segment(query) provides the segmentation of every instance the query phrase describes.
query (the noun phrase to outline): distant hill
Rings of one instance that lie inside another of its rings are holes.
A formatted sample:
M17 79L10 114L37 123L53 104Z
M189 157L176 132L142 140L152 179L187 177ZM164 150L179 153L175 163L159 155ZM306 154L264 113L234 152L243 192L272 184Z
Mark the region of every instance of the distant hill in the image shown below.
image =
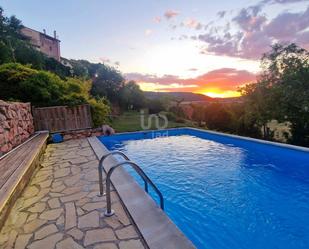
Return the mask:
M171 100L175 99L176 100L183 100L182 104L187 104L190 102L200 103L200 104L213 102L220 103L234 103L238 102L238 103L243 101L243 97L218 98L214 98L201 94L189 92L155 92L145 91L145 96L150 99L154 99L156 98L167 97L171 99Z
M145 96L150 99L152 99L164 97L168 97L172 99L176 99L179 100L183 99L184 102L206 101L213 101L213 98L210 97L202 94L200 94L189 92L155 92L145 91Z

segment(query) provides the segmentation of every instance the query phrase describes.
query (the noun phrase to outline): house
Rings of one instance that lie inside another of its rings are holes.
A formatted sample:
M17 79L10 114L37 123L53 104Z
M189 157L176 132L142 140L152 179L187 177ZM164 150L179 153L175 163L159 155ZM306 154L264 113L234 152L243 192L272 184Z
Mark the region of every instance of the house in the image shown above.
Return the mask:
M56 31L54 31L54 35L53 37L46 34L45 28L43 32L43 33L32 29L27 27L23 27L21 31L23 35L24 35L30 39L30 43L39 51L43 53L49 57L51 57L57 60L59 62L61 57L60 52L60 41L57 37Z

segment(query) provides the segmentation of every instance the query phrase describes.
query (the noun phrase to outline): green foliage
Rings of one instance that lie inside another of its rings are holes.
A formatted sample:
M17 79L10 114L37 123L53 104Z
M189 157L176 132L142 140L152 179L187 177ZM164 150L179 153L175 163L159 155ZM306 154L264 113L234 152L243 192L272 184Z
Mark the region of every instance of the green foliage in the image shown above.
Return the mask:
M242 103L211 103L207 105L191 105L193 112L192 119L197 122L200 127L205 127L205 123L207 128L214 130L242 135L247 136L256 137L260 137L260 129L253 120L246 120L246 105Z
M243 93L246 98L247 107L248 107L247 113L250 118L254 117L258 122L259 125L265 125L269 120L274 119L281 121L289 121L292 135L289 142L300 145L309 146L309 60L309 53L304 49L300 48L294 44L287 45L287 46L277 44L273 46L272 51L264 55L261 61L263 72L257 84L248 86L244 89Z
M64 78L70 75L70 69L54 59L48 57L42 53L33 48L28 38L22 34L21 30L23 27L22 22L14 16L8 17L3 16L3 10L0 6L0 64L12 62L15 62L26 65L27 64L31 64L33 68L41 70L45 70L50 71L55 73L61 77Z
M124 110L138 110L145 106L145 104L146 100L144 94L138 85L133 81L130 81L127 83L121 88L120 93L120 104Z
M182 109L180 105L175 105L177 106L172 106L169 108L169 112L173 113L175 116L183 118L185 117L185 114L183 108Z
M89 91L91 87L91 82L89 81L83 81L79 79L75 78L66 78L65 83L65 93L61 99L61 103L68 105L76 105L88 103L90 98L91 98L89 95Z
M87 81L75 78L69 78L61 79L58 75L45 71L33 69L27 66L15 63L10 63L6 64L0 65L0 99L6 100L10 100L12 99L24 102L30 102L35 106L73 105L85 104L89 103L91 105L93 113L93 121L95 125L102 125L106 120L107 116L110 111L107 102L102 99L97 100L91 97L89 93L91 86L91 81Z
M110 102L115 103L119 103L119 91L123 88L125 81L123 77L120 72L111 67L101 64L99 65L101 65L96 72L95 76L93 80L93 85L91 90L91 94L96 97L106 97Z
M173 110L170 109L169 112L165 112L164 114L167 118L169 121L174 121L179 118L178 117L173 111Z
M42 69L52 72L56 74L62 78L69 77L67 76L71 76L70 68L60 63L56 60L53 58L49 58L45 56L44 57L44 65Z
M192 119L197 122L198 122L198 125L201 126L202 126L202 122L206 121L205 120L205 107L201 105L193 105L192 108L193 106L193 110Z
M32 69L32 68L15 63L8 63L0 66L0 99L6 99L13 98L25 102L30 102L35 105L40 106L63 104L70 104L76 101L71 95L73 93L80 98L81 90L77 90L78 87L82 89L81 82L76 82L73 78L66 81L61 80L57 75L44 71ZM84 96L84 101L78 101L85 103L86 99ZM73 86L76 86L72 92Z
M272 101L273 101L273 97L269 88L263 81L259 84L250 84L243 87L240 90L243 96L245 96L245 112L243 118L244 123L249 126L253 123L258 127L263 129L263 136L266 140L271 138L267 128L267 123L272 120L272 108L269 108Z
M147 99L146 106L148 109L149 114L156 114L162 111L166 111L168 106L168 100L164 98L157 98L155 99Z
M90 79L96 78L98 70L102 67L107 67L103 64L99 63L90 63L89 61L85 60L70 60L64 59L65 62L69 63L72 67L72 72L73 76L78 77Z
M93 99L93 98L88 101L91 107L93 124L94 124L95 127L101 126L103 124L109 123L108 115L110 114L110 108L107 102L104 98L97 99Z
M11 61L11 51L7 45L6 47L6 44L2 41L0 41L0 64L6 63Z

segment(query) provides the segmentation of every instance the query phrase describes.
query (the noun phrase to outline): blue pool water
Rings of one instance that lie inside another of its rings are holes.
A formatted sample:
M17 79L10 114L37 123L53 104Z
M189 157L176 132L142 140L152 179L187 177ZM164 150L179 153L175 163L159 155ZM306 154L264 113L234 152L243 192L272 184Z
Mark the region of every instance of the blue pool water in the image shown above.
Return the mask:
M176 129L154 133L135 133L99 138L109 150L121 150L141 166L163 193L165 201L165 211L173 221L198 248L217 249L256 249L296 249L309 248L309 152L305 152L216 134L190 129Z

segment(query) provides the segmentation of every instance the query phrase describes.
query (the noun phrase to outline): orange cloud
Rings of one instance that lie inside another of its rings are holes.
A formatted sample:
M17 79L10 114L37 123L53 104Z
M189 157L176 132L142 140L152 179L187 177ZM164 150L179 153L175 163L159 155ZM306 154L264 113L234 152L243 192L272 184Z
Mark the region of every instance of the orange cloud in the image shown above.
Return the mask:
M166 19L170 19L175 17L180 14L179 11L173 10L167 10L164 14L164 15Z
M188 78L184 79L174 75L165 75L160 77L155 75L132 73L126 74L126 78L129 80L134 80L140 85L143 90L154 91L171 91L191 92L202 93L208 95L212 95L218 97L225 97L238 96L237 88L242 85L256 81L256 74L250 72L245 70L239 70L231 68L223 68L208 72L202 75L198 76L194 78Z

